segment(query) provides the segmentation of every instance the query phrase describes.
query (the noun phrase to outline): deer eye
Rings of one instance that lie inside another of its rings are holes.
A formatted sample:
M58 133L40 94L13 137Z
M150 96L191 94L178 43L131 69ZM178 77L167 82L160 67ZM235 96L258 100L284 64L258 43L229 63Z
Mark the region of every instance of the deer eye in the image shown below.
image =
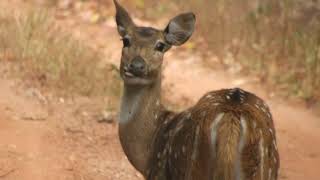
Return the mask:
M166 48L166 44L162 42L157 42L156 47L155 45L155 50L162 52L164 52L165 48Z
M122 39L123 43L123 47L130 47L131 46L130 39L128 38L124 38Z

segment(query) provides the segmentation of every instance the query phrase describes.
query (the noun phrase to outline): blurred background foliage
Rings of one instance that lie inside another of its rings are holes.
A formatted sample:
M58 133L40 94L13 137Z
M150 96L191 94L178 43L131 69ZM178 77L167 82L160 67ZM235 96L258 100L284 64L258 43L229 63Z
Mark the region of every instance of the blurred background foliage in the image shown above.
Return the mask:
M23 12L17 12L10 10L5 10L0 12L0 60L4 59L12 63L16 62L11 70L25 81L30 80L37 82L38 86L45 87L56 90L59 95L77 94L87 96L95 96L110 95L119 96L120 84L118 74L112 65L101 66L102 57L101 52L96 51L80 40L78 40L68 33L59 28L55 22L52 15L53 13L46 9L36 8L27 6Z
M130 12L133 16L139 20L146 20L153 24L159 24L166 25L168 19L184 11L191 11L197 14L197 26L195 34L190 42L183 47L203 54L203 61L212 67L220 67L233 68L237 72L245 74L251 77L257 78L263 83L268 85L276 93L288 97L297 97L304 100L310 105L315 104L319 101L320 97L320 46L320 0L314 0L221 0L119 0ZM81 4L93 4L88 6L95 9L90 15L89 21L100 23L112 19L113 23L114 9L112 0L43 0L47 5L60 7L62 9L74 9L65 13L67 13L87 7ZM213 57L218 58L218 63L207 60ZM22 51L24 56L28 55L26 51ZM28 46L33 44L26 40Z
M163 0L157 1L145 0L123 1L123 3L131 4L131 9L136 11L141 17L153 20L167 18L183 11L194 11L197 15L197 33L193 40L196 44L195 47L197 51L210 52L217 56L222 64L229 66L241 65L241 72L246 73L251 76L257 76L263 83L267 83L276 89L282 95L301 98L312 104L317 102L320 98L320 51L320 2L316 0L307 1L303 0L240 0L236 1L232 0L170 0Z

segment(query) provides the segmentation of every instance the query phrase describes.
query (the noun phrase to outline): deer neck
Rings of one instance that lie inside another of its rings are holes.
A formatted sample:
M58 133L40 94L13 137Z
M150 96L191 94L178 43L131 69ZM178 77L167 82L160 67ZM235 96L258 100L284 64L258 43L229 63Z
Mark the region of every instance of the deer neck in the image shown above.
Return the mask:
M152 143L153 139L156 129L157 120L161 112L160 98L161 84L161 78L154 84L150 86L142 86L124 85L124 90L122 99L120 112L119 133L121 144L126 155L135 168L143 174L147 174L147 163L151 155L152 148Z

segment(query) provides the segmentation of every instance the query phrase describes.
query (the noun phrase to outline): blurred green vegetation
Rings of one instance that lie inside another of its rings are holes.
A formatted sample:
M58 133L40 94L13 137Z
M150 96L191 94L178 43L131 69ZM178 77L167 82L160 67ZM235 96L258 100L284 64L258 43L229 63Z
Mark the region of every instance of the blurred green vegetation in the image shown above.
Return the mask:
M100 63L102 60L100 53L93 50L80 41L74 39L70 34L63 31L54 23L52 15L47 11L34 8L30 8L24 12L14 13L7 11L0 12L0 60L7 60L13 62L18 75L26 80L30 79L42 86L55 90L60 94L64 95L77 94L88 96L111 95L119 96L120 86L120 80L112 65L101 67Z
M314 98L319 99L320 77L320 14L319 3L310 1L288 0L279 1L275 0L268 0L250 1L242 0L236 1L224 0L218 1L190 1L191 7L196 7L200 17L200 30L203 37L208 40L209 48L216 52L220 52L219 56L223 57L227 53L231 53L236 61L240 62L245 68L255 75L260 75L261 79L286 92L290 95L297 96L309 101ZM200 4L208 4L205 6ZM214 8L210 10L207 8Z
M155 19L168 18L163 13L176 14L182 11L194 11L197 15L197 32L198 38L193 39L204 39L205 46L199 45L197 50L206 52L208 49L219 57L223 63L232 66L233 63L239 63L244 67L242 71L250 75L258 77L265 83L271 84L275 89L276 92L286 96L293 96L301 98L309 102L315 102L320 99L320 63L320 3L316 0L311 1L295 0L240 0L236 1L232 0L176 0L170 1L166 0L154 1L135 0L130 3L137 3L137 7L146 10L145 17ZM224 60L227 56L234 60L226 62Z

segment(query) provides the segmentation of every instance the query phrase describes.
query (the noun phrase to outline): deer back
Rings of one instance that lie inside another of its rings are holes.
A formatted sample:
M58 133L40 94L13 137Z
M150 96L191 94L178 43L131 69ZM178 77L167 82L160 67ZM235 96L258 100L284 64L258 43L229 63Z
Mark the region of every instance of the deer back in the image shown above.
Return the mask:
M277 179L279 164L279 156L277 150L274 126L271 114L266 104L259 98L253 94L244 91L240 89L227 89L225 90L215 91L208 93L200 99L196 105L183 112L176 114L169 112L164 113L160 118L157 133L155 134L153 146L153 155L149 162L149 180L208 180L261 179L266 180L273 179Z

